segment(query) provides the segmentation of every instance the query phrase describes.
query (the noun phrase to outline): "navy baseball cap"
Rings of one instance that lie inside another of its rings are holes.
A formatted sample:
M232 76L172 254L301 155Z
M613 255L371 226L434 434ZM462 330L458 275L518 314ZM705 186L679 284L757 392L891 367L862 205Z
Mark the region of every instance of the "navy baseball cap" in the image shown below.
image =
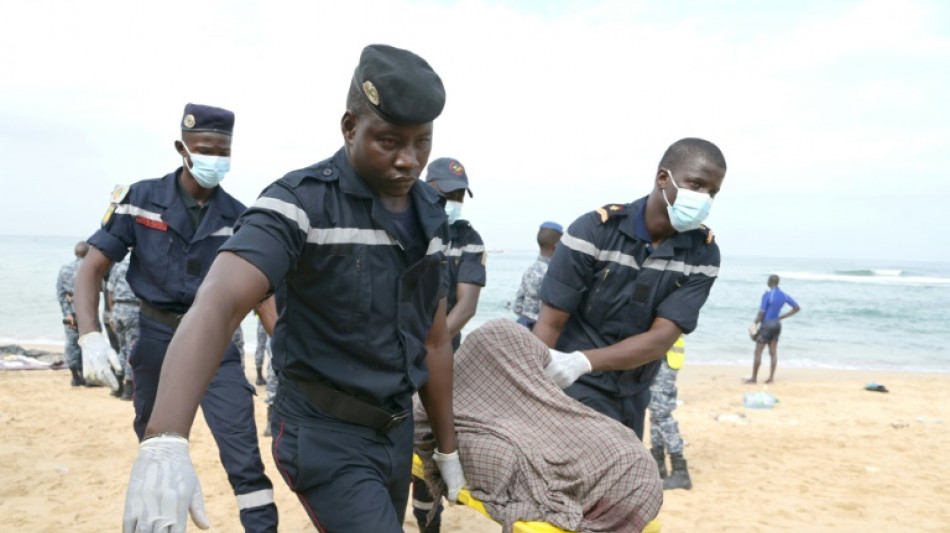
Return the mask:
M445 103L445 91L441 79L424 59L409 51L382 44L373 44L364 48L354 73L352 81L377 115L390 123L402 125L424 124L432 121L441 114Z
M448 193L463 189L467 191L470 197L474 196L468 184L468 178L464 167L458 160L450 158L439 158L429 164L427 168L426 182L437 186L440 191L444 193Z
M552 229L558 232L563 234L563 227L559 224L555 222L551 221L546 221L541 224L539 229Z
M214 132L228 135L232 135L235 117L233 112L228 110L216 107L198 104L188 103L184 109L183 116L181 122L181 128L183 132Z

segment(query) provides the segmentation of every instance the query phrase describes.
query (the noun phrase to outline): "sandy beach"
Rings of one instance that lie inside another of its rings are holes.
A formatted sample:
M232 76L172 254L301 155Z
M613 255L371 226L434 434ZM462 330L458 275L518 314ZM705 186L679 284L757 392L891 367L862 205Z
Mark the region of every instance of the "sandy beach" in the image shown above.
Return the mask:
M818 532L907 531L950 532L950 465L941 455L950 445L950 375L778 368L777 382L767 389L781 401L774 409L752 410L742 407L742 394L764 388L740 383L748 368L689 365L688 361L679 378L681 406L675 413L687 444L685 452L694 484L692 491L667 491L659 518L664 532L728 531L743 532L803 531ZM0 480L0 523L7 532L84 532L117 531L120 527L125 488L137 447L131 427L132 405L110 397L105 389L70 387L68 371L0 371ZM200 415L192 434L192 456L202 483L213 532L240 532L235 502L217 458L217 449ZM296 498L278 476L269 449L270 439L262 437L263 454L279 506L282 532L314 532ZM443 518L443 532L497 533L501 528L471 509L453 505ZM869 392L862 389L869 380L885 384L890 393ZM263 397L259 395L256 415L259 428L264 420ZM407 513L406 532L417 532L411 513Z

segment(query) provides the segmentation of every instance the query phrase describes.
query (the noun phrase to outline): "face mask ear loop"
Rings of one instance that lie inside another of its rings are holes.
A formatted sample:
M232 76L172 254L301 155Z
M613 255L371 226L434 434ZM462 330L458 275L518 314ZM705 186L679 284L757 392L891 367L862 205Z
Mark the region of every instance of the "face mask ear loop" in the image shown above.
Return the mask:
M668 175L670 181L675 189L676 189L678 192L679 188L673 179L672 172L667 169L661 169L666 171ZM669 202L665 189L660 189L668 206L670 207L674 205Z
M190 172L194 165L193 160L191 166L188 166L188 159L190 159L192 155L186 144L184 140L181 140L182 145L186 153L187 155L188 153L188 158L183 157L183 161L185 168L189 170L189 172Z

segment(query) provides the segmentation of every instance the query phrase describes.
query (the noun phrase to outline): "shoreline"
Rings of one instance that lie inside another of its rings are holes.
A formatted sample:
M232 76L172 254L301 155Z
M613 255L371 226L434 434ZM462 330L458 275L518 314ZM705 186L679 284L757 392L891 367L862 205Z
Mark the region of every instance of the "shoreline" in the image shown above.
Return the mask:
M915 375L926 376L936 376L950 374L950 370L925 370L882 368L849 368L788 366L784 365L780 356L776 379L780 382L786 379L827 379L833 379L841 374L851 373L863 376L862 379L873 380L880 380L882 375L897 374L902 377ZM752 357L750 352L748 362L744 364L709 363L693 361L687 357L679 378L689 380L695 375L713 375L720 376L739 375L741 380L751 375ZM12 341L0 344L0 346L16 345L26 350L39 350L62 356L64 347L60 344L25 342L21 343ZM769 361L767 353L763 356L759 385L764 385L763 381L767 378ZM252 354L257 343L246 338L245 343L245 355ZM698 366L701 370L690 370Z

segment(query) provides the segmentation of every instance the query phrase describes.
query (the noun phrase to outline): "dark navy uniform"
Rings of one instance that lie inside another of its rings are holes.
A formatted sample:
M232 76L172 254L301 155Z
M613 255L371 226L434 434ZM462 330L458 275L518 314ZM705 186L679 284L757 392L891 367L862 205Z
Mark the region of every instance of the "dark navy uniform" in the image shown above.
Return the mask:
M272 340L272 362L279 381L272 426L274 458L291 489L297 493L319 531L401 532L411 470L412 444L411 396L427 379L425 343L441 298L445 298L444 267L448 230L441 197L426 184L417 181L408 193L417 231L404 232L357 174L341 148L332 158L289 174L268 187L241 218L234 235L222 248L246 259L266 275L276 293L279 316ZM388 423L372 419L376 412L393 414Z
M458 220L450 226L450 243L446 253L448 260L446 275L448 285L447 310L451 311L457 301L457 283L467 283L484 287L486 283L486 250L482 239L478 233L467 220ZM461 339L461 333L453 338L453 352L459 348Z
M541 288L542 302L571 314L557 342L556 349L566 352L606 347L648 330L658 316L670 320L687 334L695 329L700 311L718 274L720 259L719 247L714 243L707 244L704 229L675 234L668 238L656 249L652 247L644 216L647 197L629 204L604 206L579 218L571 225L555 252ZM583 376L565 390L567 394L633 429L642 440L644 415L650 399L649 387L658 370L659 360L631 370L593 372Z
M102 227L87 241L114 262L121 261L130 250L132 254L127 280L142 306L139 340L128 359L134 375L135 391L133 399L136 413L134 428L138 437L142 438L154 404L162 363L175 330L166 317L184 314L190 306L220 247L233 233L232 229L244 206L218 186L206 205L196 228L189 214L183 196L187 196L178 180L182 172L181 168L162 178L137 182L128 189L117 189ZM220 366L203 397L201 404L205 418L219 448L221 460L237 497L242 523L247 531L276 531L277 517L270 480L266 477L260 455L254 422L252 395L255 391L244 376L235 345L229 344Z

